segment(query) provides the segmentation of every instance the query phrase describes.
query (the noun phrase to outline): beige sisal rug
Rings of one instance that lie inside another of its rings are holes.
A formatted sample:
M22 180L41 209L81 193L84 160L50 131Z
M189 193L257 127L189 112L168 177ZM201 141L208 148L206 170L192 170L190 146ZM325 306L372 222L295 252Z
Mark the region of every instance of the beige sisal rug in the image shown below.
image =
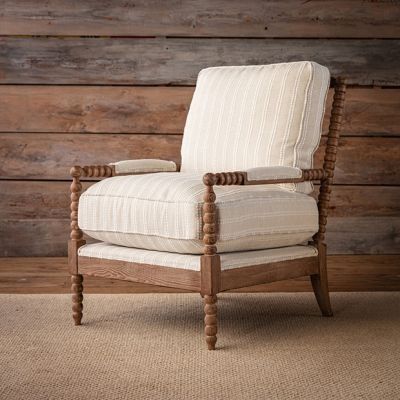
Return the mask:
M218 351L207 352L202 333L202 309L200 296L191 294L106 295L89 295L85 297L84 326L72 327L69 295L0 295L0 399L10 400L19 399L35 400L40 399L107 399L233 399L400 399L400 293L333 294L334 318L320 318L313 296L309 294L227 294L219 296L220 323Z

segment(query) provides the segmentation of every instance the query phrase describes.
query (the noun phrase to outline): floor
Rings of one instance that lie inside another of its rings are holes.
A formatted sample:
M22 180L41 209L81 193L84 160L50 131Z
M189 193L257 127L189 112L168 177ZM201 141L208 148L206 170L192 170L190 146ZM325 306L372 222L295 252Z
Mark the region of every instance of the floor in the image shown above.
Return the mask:
M0 294L0 399L86 399L260 399L400 399L400 292L333 293L332 299L335 315L332 319L320 317L314 298L310 293L284 294L222 294L218 302L220 325L216 352L207 351L202 333L203 315L200 295L194 294L90 294L85 296L84 325L77 327L72 325L69 295L40 295Z

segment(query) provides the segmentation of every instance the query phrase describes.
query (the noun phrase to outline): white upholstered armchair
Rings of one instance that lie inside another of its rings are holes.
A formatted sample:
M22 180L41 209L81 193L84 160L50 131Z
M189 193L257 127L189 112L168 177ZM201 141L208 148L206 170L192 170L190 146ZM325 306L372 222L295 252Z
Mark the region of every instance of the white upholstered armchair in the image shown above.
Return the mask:
M208 349L215 349L217 329L217 294L226 290L309 275L322 315L332 316L326 273L326 246L324 242L327 213L344 101L345 85L342 79L337 79L324 163L322 169L312 169L313 155L321 138L321 127L330 78L328 69L311 61L268 65L206 68L200 72L184 131L180 168L170 161L156 160L127 160L103 166L72 167L71 193L71 237L69 243L69 264L72 277L73 315L76 325L82 324L83 274L187 289L202 294L205 304L205 332ZM106 177L81 194L81 177ZM318 204L311 195L313 179L321 182ZM83 240L83 232L100 242L88 244Z

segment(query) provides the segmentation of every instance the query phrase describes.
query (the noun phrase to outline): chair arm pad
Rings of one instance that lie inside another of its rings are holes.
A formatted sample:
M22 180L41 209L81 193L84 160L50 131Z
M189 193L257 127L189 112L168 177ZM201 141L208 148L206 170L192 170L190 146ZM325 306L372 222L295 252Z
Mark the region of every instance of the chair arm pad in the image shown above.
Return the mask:
M302 170L298 168L294 167L284 166L274 166L270 167L261 167L253 168L243 171L247 173L247 182L258 181L280 180L285 179L298 179L302 178Z
M116 175L132 174L136 174L156 172L173 172L177 171L177 167L174 161L170 161L155 159L141 159L137 160L128 160L120 161L113 163L108 164L113 167Z

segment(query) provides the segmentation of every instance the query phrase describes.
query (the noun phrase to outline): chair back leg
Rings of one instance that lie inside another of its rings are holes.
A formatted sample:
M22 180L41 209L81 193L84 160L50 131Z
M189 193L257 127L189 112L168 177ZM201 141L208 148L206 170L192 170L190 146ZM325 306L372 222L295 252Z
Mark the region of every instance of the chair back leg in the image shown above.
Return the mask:
M339 77L336 82L326 147L325 151L323 167L326 176L321 182L318 200L319 222L319 230L314 236L314 245L318 248L319 254L319 274L311 275L311 281L315 296L322 313L325 317L333 315L330 303L327 274L327 254L325 241L325 237L328 209L330 199L331 187L333 181L336 158L343 115L346 88L345 79Z
M319 255L318 253L319 263L319 274L311 275L310 277L314 293L320 309L323 316L334 316L331 307L329 294L327 274L326 244L320 243L318 247Z

